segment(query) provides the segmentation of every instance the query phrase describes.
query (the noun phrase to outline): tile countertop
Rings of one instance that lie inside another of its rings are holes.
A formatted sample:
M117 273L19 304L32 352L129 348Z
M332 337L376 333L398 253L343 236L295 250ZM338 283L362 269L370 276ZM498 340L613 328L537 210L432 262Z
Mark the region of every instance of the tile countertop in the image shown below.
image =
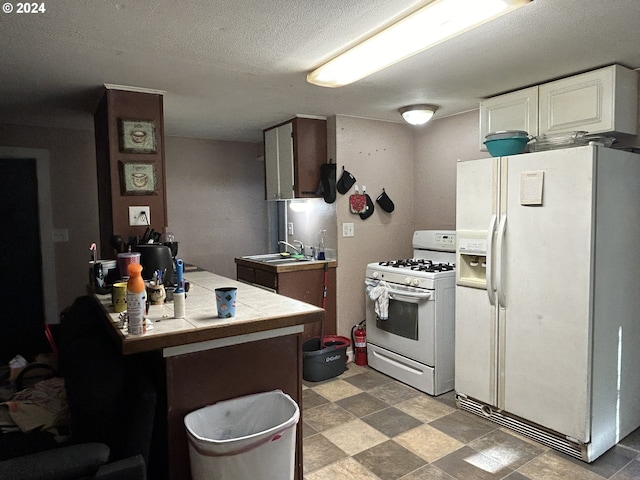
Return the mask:
M185 274L185 280L190 281L190 288L185 303L186 317L182 319L173 319L173 302L167 302L162 305L151 305L147 317L147 330L143 335L137 336L128 335L117 326L118 314L114 312L110 295L94 295L109 319L116 337L121 344L122 354L130 354L181 346L197 343L242 336L249 336L257 333L297 326L322 320L324 316L324 309L205 271L197 271ZM232 318L218 318L214 289L221 287L238 287L237 297L236 316Z

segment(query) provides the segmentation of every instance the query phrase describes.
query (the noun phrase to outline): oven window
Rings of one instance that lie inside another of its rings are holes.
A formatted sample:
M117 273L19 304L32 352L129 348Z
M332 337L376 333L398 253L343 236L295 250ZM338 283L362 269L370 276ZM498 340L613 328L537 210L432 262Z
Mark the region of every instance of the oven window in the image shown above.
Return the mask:
M380 329L399 336L414 340L418 340L418 304L406 302L390 299L388 311L389 316L387 320L376 319L376 326Z

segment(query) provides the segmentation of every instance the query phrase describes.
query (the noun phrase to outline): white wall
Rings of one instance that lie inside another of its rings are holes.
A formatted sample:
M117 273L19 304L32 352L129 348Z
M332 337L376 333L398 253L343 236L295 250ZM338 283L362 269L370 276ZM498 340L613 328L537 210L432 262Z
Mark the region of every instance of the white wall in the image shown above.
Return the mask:
M364 184L376 207L373 215L365 220L350 212L348 198L354 191L354 186L346 195L337 194L336 207L338 259L337 282L337 301L338 335L349 336L352 326L364 319L364 276L367 263L390 258L398 258L410 256L412 250L411 243L412 233L415 228L415 212L413 195L414 157L413 130L407 125L341 116L329 118L328 127L329 135L335 137L335 146L331 141L329 155L336 160L338 178L343 167L355 177L360 188ZM390 214L383 211L374 201L384 188L395 205L395 210ZM354 223L355 237L342 238L342 223Z
M258 161L260 144L173 137L167 137L165 141L167 196L168 231L174 234L179 244L179 256L188 262L215 273L232 278L236 277L234 257L267 252L267 203L264 198L264 161Z
M414 185L415 219L416 229L455 229L456 179L456 167L458 160L468 160L489 157L488 153L479 151L479 111L475 110L461 114L433 120L424 129L415 129L414 142L415 156Z
M384 188L396 206L394 212L388 215L379 206L370 218L363 220L349 212L348 197L352 190L345 195L338 194L336 209L338 260L338 294L337 298L338 334L348 336L353 325L364 319L365 310L364 277L367 263L388 259L405 258L412 256L412 233L418 229L455 229L455 215L456 195L455 189L457 161L488 157L487 153L478 150L479 120L476 110L458 115L434 120L425 126L417 128L405 124L384 122L341 116L329 118L329 138L336 141L329 143L329 156L336 159L339 177L343 166L356 177L358 185L366 184L368 192L374 201ZM342 238L342 226L343 222L354 222L355 236L351 238Z
M68 230L69 241L54 244L58 307L61 310L72 303L75 298L86 293L86 286L88 279L88 263L90 259L90 244L99 240L98 204L95 147L93 131L9 125L0 125L0 145L5 146L46 149L49 153L52 220L54 228L64 228Z

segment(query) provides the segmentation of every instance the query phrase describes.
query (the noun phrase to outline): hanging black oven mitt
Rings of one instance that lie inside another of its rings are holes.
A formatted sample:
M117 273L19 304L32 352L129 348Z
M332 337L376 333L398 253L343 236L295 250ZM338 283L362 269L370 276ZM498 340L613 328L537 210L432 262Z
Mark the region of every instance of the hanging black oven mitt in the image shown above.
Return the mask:
M383 187L383 192L377 197L376 201L386 213L392 213L395 207L393 202L388 196Z
M337 191L341 194L347 193L351 187L355 184L356 180L352 174L345 170L343 165L342 170L341 178L337 181L336 186Z
M364 220L368 218L373 214L374 210L374 204L372 200L369 195L365 192L364 195L366 199L366 207L365 211L359 214L360 218Z
M325 202L330 204L336 201L336 164L332 163L321 165L321 185L323 193L323 197Z

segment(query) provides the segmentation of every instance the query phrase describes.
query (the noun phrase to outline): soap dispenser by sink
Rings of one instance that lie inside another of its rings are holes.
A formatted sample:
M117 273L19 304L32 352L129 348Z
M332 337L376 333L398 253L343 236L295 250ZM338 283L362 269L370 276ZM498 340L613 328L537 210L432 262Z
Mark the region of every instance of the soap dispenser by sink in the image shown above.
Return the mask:
M325 236L326 230L321 230L320 233L318 245L317 258L319 260L325 260Z

